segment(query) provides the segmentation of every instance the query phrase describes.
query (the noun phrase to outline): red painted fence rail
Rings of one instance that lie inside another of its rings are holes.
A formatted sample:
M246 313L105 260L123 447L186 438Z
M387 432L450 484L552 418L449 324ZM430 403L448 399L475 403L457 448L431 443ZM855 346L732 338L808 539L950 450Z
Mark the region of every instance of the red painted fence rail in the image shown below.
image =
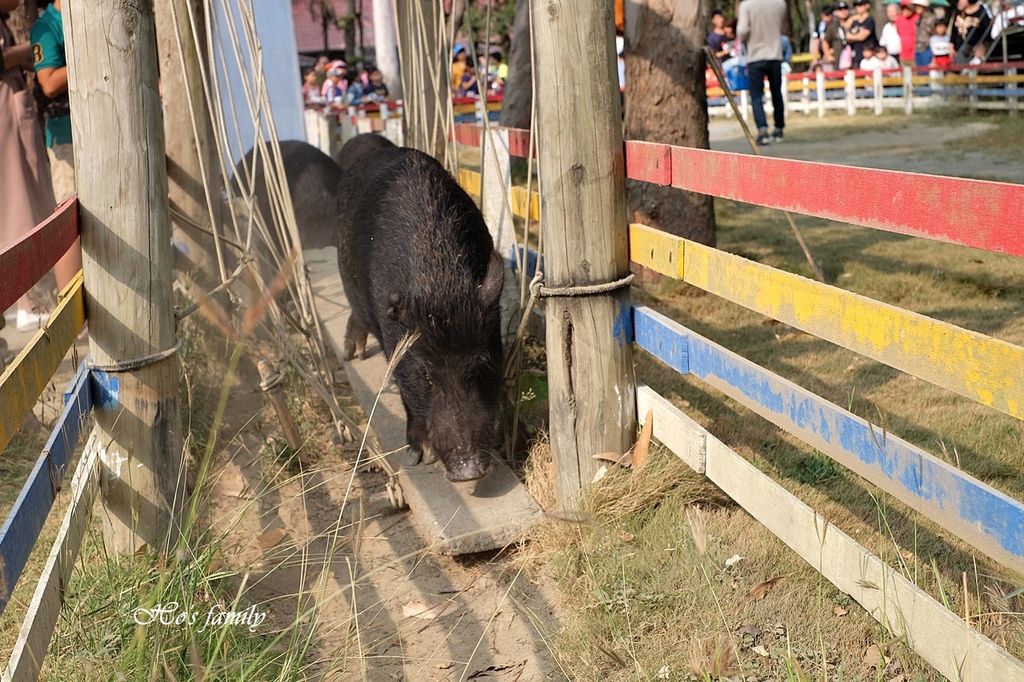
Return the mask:
M1024 185L765 157L634 141L626 141L626 171L629 178L753 204L908 235L973 247L987 251L1024 257Z
M77 198L73 196L58 206L49 217L26 234L21 240L5 246L0 254L0 311L8 309L46 274L68 250L79 235L78 207Z

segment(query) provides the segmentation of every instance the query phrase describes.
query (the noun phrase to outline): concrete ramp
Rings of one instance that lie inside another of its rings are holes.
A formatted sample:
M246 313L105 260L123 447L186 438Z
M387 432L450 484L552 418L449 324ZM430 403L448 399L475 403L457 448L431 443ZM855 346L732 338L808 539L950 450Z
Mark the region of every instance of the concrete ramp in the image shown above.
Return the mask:
M497 462L492 472L480 481L455 485L446 479L442 464L406 466L405 415L396 383L390 381L381 393L375 409L374 404L384 380L387 362L377 342L371 338L366 360L342 361L354 392L366 416L371 416L370 428L382 450L389 453L389 461L399 473L399 482L413 516L414 524L428 542L441 554L458 555L497 549L514 542L525 528L542 516L541 510L509 467L502 462ZM343 341L349 310L337 268L336 249L327 248L304 251L317 309L321 317L327 343L341 362L343 355Z

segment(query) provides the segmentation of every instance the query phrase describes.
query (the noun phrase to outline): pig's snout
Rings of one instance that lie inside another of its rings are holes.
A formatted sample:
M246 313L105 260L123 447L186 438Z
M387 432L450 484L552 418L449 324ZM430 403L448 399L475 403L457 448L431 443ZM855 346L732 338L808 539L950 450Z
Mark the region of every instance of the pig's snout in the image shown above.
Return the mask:
M446 476L449 481L456 482L468 482L484 478L493 468L493 459L485 453L471 455L469 454L463 456L457 455L446 462Z

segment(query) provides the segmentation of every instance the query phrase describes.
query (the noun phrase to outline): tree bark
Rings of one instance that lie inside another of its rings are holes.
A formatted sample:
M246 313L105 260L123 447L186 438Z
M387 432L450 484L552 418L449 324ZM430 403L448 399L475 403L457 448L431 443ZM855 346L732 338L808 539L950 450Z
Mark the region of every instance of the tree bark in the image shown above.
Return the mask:
M625 93L625 126L626 138L706 149L709 145L704 68L705 15L703 2L678 3L673 0L632 0L626 3L625 40L626 78ZM627 181L628 200L631 219L704 244L715 245L716 229L712 198L701 194L634 181Z
M517 0L516 12L513 23L509 61L509 76L506 84L503 105L500 120L502 126L517 128L530 128L532 104L533 74L532 74L529 0Z

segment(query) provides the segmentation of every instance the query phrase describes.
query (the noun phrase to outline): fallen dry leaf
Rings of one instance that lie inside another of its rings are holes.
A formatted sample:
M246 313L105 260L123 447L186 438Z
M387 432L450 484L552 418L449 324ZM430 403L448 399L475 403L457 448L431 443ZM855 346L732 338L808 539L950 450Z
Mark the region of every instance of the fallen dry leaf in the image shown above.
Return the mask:
M745 558L737 554L735 554L725 560L725 567L729 568L736 564Z
M280 543L287 534L286 530L283 528L273 528L265 531L258 537L257 542L260 548L265 550L273 547Z
M631 532L622 532L620 535L620 539L625 542L632 542L635 538L635 534Z
M842 617L846 615L847 615L847 610L845 608L838 606L834 607L834 612L837 617Z
M766 648L762 645L758 645L751 648L753 651L762 657L768 657L769 653Z
M404 618L415 618L427 620L435 618L439 613L440 604L438 605L429 606L419 601L412 601L402 607L402 613Z
M633 468L638 470L643 468L647 463L653 429L653 411L649 410L646 416L644 424L632 452L632 464Z
M748 593L745 599L749 602L755 602L764 598L786 576L780 575L759 583L754 586Z
M865 651L863 658L863 663L868 667L877 668L881 665L883 660L881 652L877 645L870 645Z
M592 456L593 459L605 461L628 468L632 465L632 452L628 452L624 454L620 454L615 452L604 452Z
M606 465L602 465L595 473L592 479L591 484L596 483L602 479L608 474L608 469Z

